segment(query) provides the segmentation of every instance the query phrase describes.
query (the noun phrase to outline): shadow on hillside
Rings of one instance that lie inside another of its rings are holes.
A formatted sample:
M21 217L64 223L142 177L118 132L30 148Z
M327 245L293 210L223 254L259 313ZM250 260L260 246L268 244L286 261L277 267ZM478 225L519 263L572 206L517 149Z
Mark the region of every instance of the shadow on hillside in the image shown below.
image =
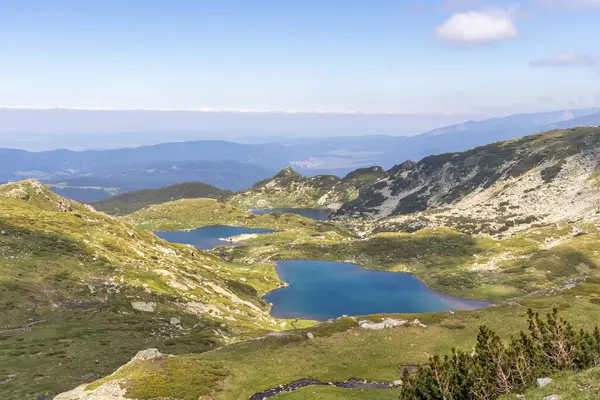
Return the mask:
M324 247L316 244L302 244L292 247L295 253L303 254L310 258L324 259L322 258L352 259L362 264L367 264L374 269L386 269L395 264L417 262L425 267L452 268L460 265L468 258L482 252L473 238L464 235L452 234L433 234L431 235L420 235L379 237L361 241L355 241L347 243L338 243Z

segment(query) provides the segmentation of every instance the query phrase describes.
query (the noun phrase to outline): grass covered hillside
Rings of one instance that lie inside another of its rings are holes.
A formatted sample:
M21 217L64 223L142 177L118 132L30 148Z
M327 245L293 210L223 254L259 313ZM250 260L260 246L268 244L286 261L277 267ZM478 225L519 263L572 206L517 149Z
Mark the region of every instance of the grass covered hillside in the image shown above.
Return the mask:
M147 207L127 216L126 219L140 228L155 230L182 230L214 225L231 225L258 228L312 231L324 231L331 230L340 231L346 231L332 224L316 221L296 214L282 213L277 213L258 215L252 213L212 199L182 199L174 201Z
M171 244L122 220L91 210L77 203L58 197L46 187L33 180L0 186L0 398L18 400L43 398L111 372L141 350L154 346L171 353L202 352L239 339L282 328L284 321L276 321L268 316L268 305L258 296L281 285L271 265L244 265L229 263L209 253L184 245Z
M127 215L139 210L147 206L187 198L210 198L220 200L227 198L232 192L219 189L211 185L200 182L187 182L156 189L147 189L126 193L97 202L93 204L96 209L112 215Z
M579 373L569 372L563 372L552 375L552 382L542 388L532 388L524 392L522 399L527 400L543 400L552 396L557 396L561 400L595 400L600 398L600 367L595 367ZM516 397L513 395L504 395L500 400L511 400Z
M462 311L414 315L394 315L342 318L306 329L290 331L283 334L235 344L196 355L189 355L134 362L115 374L80 389L79 393L87 393L112 387L124 388L127 398L146 399L187 399L246 400L255 394L299 380L308 378L324 382L326 386L310 386L297 391L278 395L273 399L398 399L401 389L347 389L330 387L327 382L342 382L351 378L390 383L402 380L402 368L426 362L432 354L442 355L450 354L453 347L469 352L475 347L479 326L484 325L497 332L505 342L522 330L527 330L527 308L531 307L543 314L557 306L577 331L580 327L593 328L593 323L600 318L600 281L592 280L559 293L533 296L511 303L468 312ZM565 383L558 377L553 387L577 387L577 382L591 382L586 376L595 374L593 370L574 378L566 373ZM395 328L369 329L363 322L379 322L385 319L405 322ZM575 399L590 399L595 397L569 397ZM538 393L552 393L551 388ZM532 394L529 399L543 399Z
M309 178L299 174L291 168L286 168L273 177L255 184L251 189L237 193L228 200L230 204L243 209L292 208L321 208L336 209L340 207L342 203L355 199L360 189L374 182L385 174L381 167L372 167L355 170L342 179L331 175L321 175Z

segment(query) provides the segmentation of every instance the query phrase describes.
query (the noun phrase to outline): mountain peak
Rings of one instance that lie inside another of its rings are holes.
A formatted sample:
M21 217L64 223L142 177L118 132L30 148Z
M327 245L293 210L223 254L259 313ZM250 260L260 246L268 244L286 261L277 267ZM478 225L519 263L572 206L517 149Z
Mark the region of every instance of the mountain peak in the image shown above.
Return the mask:
M383 167L379 166L373 166L371 167L359 168L349 173L343 178L342 182L360 182L371 181L373 182L377 179L385 175L385 171Z
M22 180L24 181L11 182L6 184L0 185L0 197L17 199L27 202L39 208L49 211L69 212L72 211L89 211L87 207L77 202L56 195L48 186L44 185L35 179Z
M303 177L302 175L297 172L291 167L286 167L277 173L274 177L274 178L281 177Z

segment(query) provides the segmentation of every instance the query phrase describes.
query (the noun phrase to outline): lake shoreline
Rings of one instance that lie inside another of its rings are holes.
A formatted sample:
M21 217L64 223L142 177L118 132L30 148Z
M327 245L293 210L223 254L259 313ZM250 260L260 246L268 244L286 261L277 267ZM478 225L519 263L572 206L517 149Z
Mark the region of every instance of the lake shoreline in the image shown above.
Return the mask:
M261 297L271 305L270 315L274 318L285 319L296 318L321 321L338 318L344 315L355 316L378 314L417 314L446 311L473 310L495 305L489 301L461 298L435 291L413 274L408 272L398 272L370 270L353 263L306 259L308 260L279 260L273 263L279 278L285 284L266 293ZM327 311L328 307L337 309L342 311ZM319 298L318 305L313 303L315 298ZM330 267L337 270L332 274ZM307 270L299 273L303 267ZM284 273L282 268L287 268Z

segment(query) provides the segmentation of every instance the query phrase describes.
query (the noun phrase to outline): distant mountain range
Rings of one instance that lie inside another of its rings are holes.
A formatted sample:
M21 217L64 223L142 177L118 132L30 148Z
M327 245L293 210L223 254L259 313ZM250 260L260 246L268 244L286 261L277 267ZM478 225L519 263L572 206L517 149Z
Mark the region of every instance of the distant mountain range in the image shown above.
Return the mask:
M256 182L270 176L277 170L287 165L285 157L280 157L285 151L285 146L277 144L249 145L218 141L195 141L197 142L174 143L115 150L78 152L67 150L59 150L43 152L32 152L10 149L0 149L0 156L3 161L0 165L0 182L14 181L28 178L34 178L51 185L58 194L81 201L90 202L100 200L127 191L149 188L156 188L180 182L201 181L228 190L241 190L249 187Z
M549 129L565 129L573 127L586 126L600 126L600 112L597 113L581 116L570 120L560 121L552 124L547 127Z
M305 175L332 174L342 176L355 169L376 165L390 168L407 160L417 161L429 155L466 150L470 148L504 140L512 139L553 129L562 129L585 125L600 125L600 108L588 108L590 109L564 110L551 112L528 114L520 114L480 121L470 121L429 131L415 136L391 136L381 135L369 136L290 139L283 143L295 151L288 153L296 158L289 163Z
M279 139L280 143L243 144L217 140L208 140L161 144L124 149L79 151L61 150L34 152L12 149L0 149L0 182L34 178L50 185L61 195L85 202L96 201L128 191L165 186L183 182L201 181L222 189L235 191L249 188L256 182L273 175L275 171L291 166L304 175L311 176L325 174L343 176L356 169L377 165L388 169L407 160L417 161L429 155L466 150L470 148L548 130L600 124L600 108L594 108L516 115L479 121L472 121L437 129L412 137L386 135Z
M577 126L586 125L580 119L600 112L600 108L589 108L591 109L563 110L552 112L528 114L520 114L499 118L494 118L481 121L471 121L437 129L412 137L406 138L396 149L394 153L390 152L383 157L381 164L387 168L408 160L418 161L426 156L448 152L463 151L474 147L533 134L554 129L563 129Z
M105 199L115 195L137 190L159 188L183 182L203 182L227 190L235 191L245 189L251 186L256 182L272 175L275 171L256 164L242 163L234 161L189 161L185 162L168 162L123 164L109 167L90 170L84 175L66 179L58 177L53 178L49 184L56 193L63 196L85 202L94 202Z
M240 111L182 110L129 110L53 108L49 109L14 109L0 107L0 147L14 147L37 151L59 148L83 150L88 149L105 149L149 145L161 143L212 139L222 139L236 142L253 143L257 137L284 137L305 136L322 137L329 136L385 134L390 135L412 135L438 127L457 123L478 116L428 113L410 114L378 113L281 112L273 111L249 112Z

